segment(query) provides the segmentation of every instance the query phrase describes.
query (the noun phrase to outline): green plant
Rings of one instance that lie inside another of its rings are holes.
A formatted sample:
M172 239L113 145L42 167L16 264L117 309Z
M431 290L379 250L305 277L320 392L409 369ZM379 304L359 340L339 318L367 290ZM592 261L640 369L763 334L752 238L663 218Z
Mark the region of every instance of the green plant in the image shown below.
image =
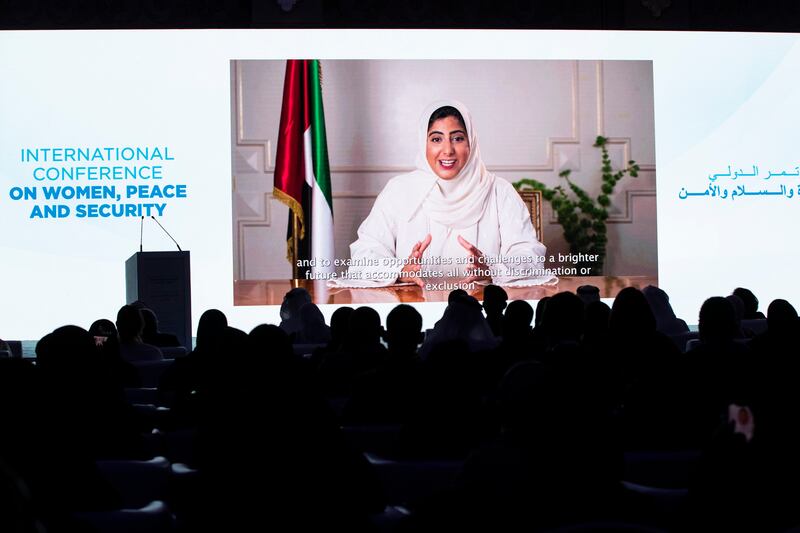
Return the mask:
M592 268L592 275L602 275L604 261L606 256L608 208L611 204L610 197L616 185L626 174L637 178L640 168L632 159L626 168L613 172L607 148L608 139L598 135L593 146L602 149L602 182L600 194L594 199L582 188L570 180L571 170L567 169L560 172L558 176L566 181L566 188L562 185L551 188L536 180L530 179L523 179L513 184L517 190L527 187L542 191L542 197L550 203L559 223L563 229L565 239L569 245L571 254L579 254L597 255L597 261L580 261L577 266Z

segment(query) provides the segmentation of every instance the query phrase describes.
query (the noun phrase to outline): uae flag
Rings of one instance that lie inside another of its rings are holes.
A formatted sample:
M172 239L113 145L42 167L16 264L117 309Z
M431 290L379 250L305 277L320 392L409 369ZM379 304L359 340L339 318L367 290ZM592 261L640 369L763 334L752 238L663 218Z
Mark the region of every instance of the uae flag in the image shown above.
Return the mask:
M304 277L309 269L314 273L334 272L333 215L331 187L321 86L321 68L318 60L287 60L274 178L274 196L290 208L287 238L287 258L290 262L293 257L302 262L298 270L299 276ZM298 250L293 254L294 230L293 215L298 217Z

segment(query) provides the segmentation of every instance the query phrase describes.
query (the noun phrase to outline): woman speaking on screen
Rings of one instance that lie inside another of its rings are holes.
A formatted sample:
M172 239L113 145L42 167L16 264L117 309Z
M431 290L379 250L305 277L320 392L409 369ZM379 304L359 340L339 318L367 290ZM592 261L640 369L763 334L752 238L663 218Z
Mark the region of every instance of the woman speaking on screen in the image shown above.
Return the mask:
M369 215L358 228L358 239L350 245L351 263L347 277L357 285L371 286L410 282L423 286L445 279L462 283L493 283L503 285L534 285L553 282L555 278L544 270L545 246L538 241L527 209L511 183L488 172L481 158L477 134L468 109L457 100L434 103L422 114L419 127L419 153L414 171L392 178L378 196Z

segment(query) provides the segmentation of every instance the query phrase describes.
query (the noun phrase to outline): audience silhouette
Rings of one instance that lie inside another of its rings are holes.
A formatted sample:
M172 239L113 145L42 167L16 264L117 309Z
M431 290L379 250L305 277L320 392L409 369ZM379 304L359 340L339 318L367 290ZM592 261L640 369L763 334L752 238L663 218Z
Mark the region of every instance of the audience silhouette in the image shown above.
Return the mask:
M87 330L69 324L40 338L34 359L0 357L0 409L5 431L0 443L0 527L28 531L92 531L82 517L124 508L129 488L115 484L103 471L109 463L130 465L162 453L172 463L175 479L167 497L183 531L270 529L373 531L475 530L591 531L785 531L799 524L800 431L795 421L800 409L797 311L786 299L772 301L765 321L752 292L739 287L729 297L711 296L700 307L696 335L675 314L664 291L655 287L621 289L610 308L590 286L541 299L534 310L527 301L510 301L502 287L487 286L483 304L462 290L451 293L444 315L426 335L418 309L402 303L389 312L384 328L376 309L340 307L332 314L330 328L306 291L293 288L283 300L280 325L261 324L248 333L230 326L223 312L211 308L200 316L195 347L189 354L167 360L154 344L175 346L174 334L159 332L155 316L138 304L121 307L115 323L100 318ZM142 386L145 367L160 364L158 390Z
M124 360L131 362L140 361L150 361L163 359L163 355L160 349L155 346L145 343L142 338L144 330L145 322L140 309L132 305L126 305L119 309L117 316L116 325L119 337L120 345L120 353Z
M502 337L503 333L503 312L507 305L508 296L505 290L498 286L494 285L489 285L484 288L484 297L483 308L486 314L486 319L489 324L492 331L496 337Z

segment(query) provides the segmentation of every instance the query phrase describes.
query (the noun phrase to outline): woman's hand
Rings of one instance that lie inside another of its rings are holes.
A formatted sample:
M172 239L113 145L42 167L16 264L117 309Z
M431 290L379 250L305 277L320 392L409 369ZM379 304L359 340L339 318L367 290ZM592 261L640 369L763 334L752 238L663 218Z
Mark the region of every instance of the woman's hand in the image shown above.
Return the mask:
M484 254L471 243L459 235L458 240L459 244L466 249L472 260L466 270L467 276L459 281L463 283L469 283L477 281L486 281L491 282L491 276L488 275L488 268Z
M415 272L419 272L421 268L420 260L424 252L430 244L432 239L431 235L429 233L423 240L416 243L413 248L409 256L408 264L404 266L399 275L398 282L411 282L421 287L424 287L424 281L418 276L410 276L409 273Z

